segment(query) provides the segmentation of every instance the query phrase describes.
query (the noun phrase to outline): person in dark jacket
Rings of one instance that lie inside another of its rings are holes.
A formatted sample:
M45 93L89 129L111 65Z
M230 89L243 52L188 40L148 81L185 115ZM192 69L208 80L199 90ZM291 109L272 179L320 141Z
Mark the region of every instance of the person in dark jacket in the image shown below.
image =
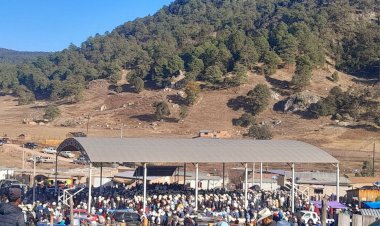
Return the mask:
M3 226L25 226L25 222L24 215L21 208L17 207L21 204L21 189L17 188L10 188L7 195L9 203L4 203L0 204L0 225Z

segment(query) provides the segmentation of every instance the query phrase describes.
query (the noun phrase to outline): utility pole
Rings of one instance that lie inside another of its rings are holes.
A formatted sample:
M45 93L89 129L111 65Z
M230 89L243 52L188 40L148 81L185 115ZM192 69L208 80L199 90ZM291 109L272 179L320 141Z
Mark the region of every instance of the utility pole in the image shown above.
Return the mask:
M36 196L35 191L36 187L35 184L36 168L36 159L37 159L35 155L33 155L33 205L35 202L35 197L36 199L35 194Z
M372 162L372 176L375 177L375 157L376 143L375 145L376 141L374 139L373 147Z
M123 125L122 123L120 130L120 138L123 138Z
M22 150L22 168L24 171L25 167L25 152L24 145L23 143Z
M89 123L90 115L87 115L87 119L86 132L87 130L86 134L88 137L89 129Z

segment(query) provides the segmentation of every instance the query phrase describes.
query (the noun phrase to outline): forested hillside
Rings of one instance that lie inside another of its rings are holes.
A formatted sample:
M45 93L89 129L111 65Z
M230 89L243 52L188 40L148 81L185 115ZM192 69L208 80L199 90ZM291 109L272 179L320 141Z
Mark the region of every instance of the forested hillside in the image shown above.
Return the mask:
M1 48L0 49L0 64L18 64L28 60L34 60L41 56L46 56L50 53L44 52L31 52L21 51L17 51Z
M185 75L184 84L192 80L203 81L206 86L220 87L237 86L245 80L247 70L258 70L267 75L273 74L278 67L287 67L296 64L297 68L291 84L295 91L303 90L308 84L314 68L323 66L326 61L341 70L366 78L377 77L380 53L380 38L379 9L374 0L359 1L349 0L307 0L301 1L279 0L177 0L154 15L128 22L103 35L97 34L83 42L81 46L70 45L67 49L27 63L0 66L0 88L4 91L14 91L22 100L19 104L31 102L36 98L55 100L66 97L73 97L78 100L88 81L105 78L114 83L120 78L122 69L129 70L130 81L142 80L157 87L165 87L182 71Z

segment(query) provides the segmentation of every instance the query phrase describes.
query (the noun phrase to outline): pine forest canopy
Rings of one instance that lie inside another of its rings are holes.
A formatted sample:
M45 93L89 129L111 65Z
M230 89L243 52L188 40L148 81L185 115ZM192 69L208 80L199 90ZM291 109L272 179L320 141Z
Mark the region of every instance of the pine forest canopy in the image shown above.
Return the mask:
M22 63L25 61L30 60L34 60L41 56L46 56L50 53L48 52L35 52L23 51L19 51L11 50L3 48L0 48L0 64L4 63L7 64L15 64Z
M126 23L103 35L97 34L83 42L80 47L72 45L62 51L50 54L29 62L16 65L0 65L0 90L15 92L20 95L34 95L33 98L54 100L66 97L79 96L88 81L99 79L107 79L111 82L117 82L123 69L130 70L129 76L139 77L146 82L152 82L158 87L165 87L180 71L185 72L185 81L199 80L215 86L235 86L243 82L247 70L253 69L259 62L263 63L262 70L267 74L273 74L280 64L287 65L299 62L308 62L308 67L318 67L323 65L327 56L334 60L338 69L368 78L377 76L380 47L379 7L374 0L296 0L177 0L168 6L164 7L155 14ZM301 72L307 69L299 67Z

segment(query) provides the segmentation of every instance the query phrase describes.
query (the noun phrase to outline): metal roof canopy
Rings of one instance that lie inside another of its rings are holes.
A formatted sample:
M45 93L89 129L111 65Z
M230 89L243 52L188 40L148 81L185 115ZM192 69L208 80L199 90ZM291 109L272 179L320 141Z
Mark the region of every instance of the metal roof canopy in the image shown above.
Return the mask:
M154 163L184 163L188 162L197 163L247 163L256 162L279 163L338 163L339 161L324 151L312 145L300 141L284 140L278 140L210 139L199 138L195 139L157 138L100 138L76 137L64 140L59 146L57 151L80 151L83 155L87 155L91 162L131 162Z

